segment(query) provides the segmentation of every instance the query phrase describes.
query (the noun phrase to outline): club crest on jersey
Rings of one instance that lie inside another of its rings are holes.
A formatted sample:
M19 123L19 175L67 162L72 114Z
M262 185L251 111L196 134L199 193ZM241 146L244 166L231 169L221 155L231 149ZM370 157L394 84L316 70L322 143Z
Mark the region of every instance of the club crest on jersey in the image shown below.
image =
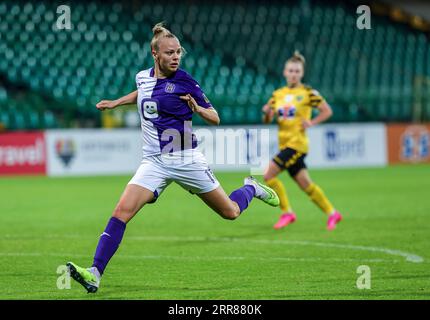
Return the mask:
M300 95L296 97L296 99L298 102L302 101L304 97L301 95Z
M166 84L165 91L167 93L173 93L175 89L175 84L169 82Z

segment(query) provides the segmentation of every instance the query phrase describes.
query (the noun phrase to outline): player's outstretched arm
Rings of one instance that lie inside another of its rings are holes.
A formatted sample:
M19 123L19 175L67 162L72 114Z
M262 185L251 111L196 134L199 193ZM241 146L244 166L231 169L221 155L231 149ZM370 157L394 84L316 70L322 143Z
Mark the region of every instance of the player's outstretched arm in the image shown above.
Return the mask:
M263 106L262 111L263 114L262 121L264 124L268 124L272 122L274 117L274 112L272 108L271 108L269 104L267 104Z
M214 108L204 108L198 105L194 98L189 94L188 94L184 96L180 96L180 98L187 101L188 105L194 113L196 113L207 123L211 125L219 125L220 123L220 119L218 115L218 114Z
M310 120L303 120L303 127L306 129L310 127L314 126L325 121L331 117L333 113L331 107L324 101L316 108L319 110L319 114L316 117L309 121Z
M96 104L96 108L102 111L108 109L113 109L121 105L134 104L137 102L137 97L138 93L137 90L134 91L122 97L115 100L102 100Z

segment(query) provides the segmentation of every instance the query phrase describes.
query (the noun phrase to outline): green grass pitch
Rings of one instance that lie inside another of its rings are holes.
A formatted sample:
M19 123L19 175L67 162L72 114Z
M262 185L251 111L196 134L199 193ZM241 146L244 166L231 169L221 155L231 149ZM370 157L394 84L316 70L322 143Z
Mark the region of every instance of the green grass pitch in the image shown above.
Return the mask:
M60 178L32 177L0 177L0 299L315 299L430 299L430 165L359 169L310 170L311 176L343 214L344 219L333 233L326 230L326 217L298 188L285 173L281 177L286 185L292 203L298 216L297 222L282 230L273 230L272 225L276 222L279 212L256 199L237 221L225 221L205 206L199 198L172 184L155 204L145 206L128 225L122 244L108 266L98 292L91 296L78 284L72 281L71 289L57 289L57 268L70 260L83 266L89 266L98 240L125 185L130 176L110 177ZM240 185L246 173L215 173L228 194ZM369 266L371 273L371 289L358 289L356 283L361 274L356 272L360 265Z

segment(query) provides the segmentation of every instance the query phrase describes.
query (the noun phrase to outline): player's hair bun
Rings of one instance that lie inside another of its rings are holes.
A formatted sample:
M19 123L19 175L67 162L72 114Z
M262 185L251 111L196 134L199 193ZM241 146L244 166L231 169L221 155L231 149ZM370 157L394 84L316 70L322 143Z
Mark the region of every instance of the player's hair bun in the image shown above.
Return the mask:
M303 55L297 50L295 50L293 56L290 58L295 62L300 62L304 64L305 64L305 59Z
M153 36L153 37L150 44L151 48L151 50L156 50L157 52L159 48L158 45L158 41L162 38L166 37L167 38L177 38L173 33L164 26L164 22L159 22L152 28ZM182 57L186 55L186 51L181 45L181 53Z
M169 30L164 26L164 22L159 22L152 28L153 36L152 40L151 41L151 49L156 49L154 50L158 51L158 41L159 39L164 37L171 38L176 38L176 36Z
M295 50L293 54L286 62L286 64L291 62L292 63L301 63L304 69L305 65L305 59L303 55L297 50Z
M164 26L164 22L160 22L155 25L152 30L154 37L157 37L163 34L167 35L172 33Z

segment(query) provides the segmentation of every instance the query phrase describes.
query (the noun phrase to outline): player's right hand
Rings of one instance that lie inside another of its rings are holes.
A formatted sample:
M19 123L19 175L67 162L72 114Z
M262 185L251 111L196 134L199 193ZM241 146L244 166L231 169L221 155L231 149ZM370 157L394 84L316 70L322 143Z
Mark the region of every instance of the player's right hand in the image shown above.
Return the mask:
M272 110L269 104L265 104L262 109L262 112L266 114L271 114L272 112Z
M116 101L108 100L102 100L96 104L96 108L102 111L108 109L112 109L116 107L117 106Z
M200 108L198 104L195 100L191 95L192 94L187 94L183 96L180 96L180 99L187 101L187 103L190 108L193 112L197 112L199 109Z

